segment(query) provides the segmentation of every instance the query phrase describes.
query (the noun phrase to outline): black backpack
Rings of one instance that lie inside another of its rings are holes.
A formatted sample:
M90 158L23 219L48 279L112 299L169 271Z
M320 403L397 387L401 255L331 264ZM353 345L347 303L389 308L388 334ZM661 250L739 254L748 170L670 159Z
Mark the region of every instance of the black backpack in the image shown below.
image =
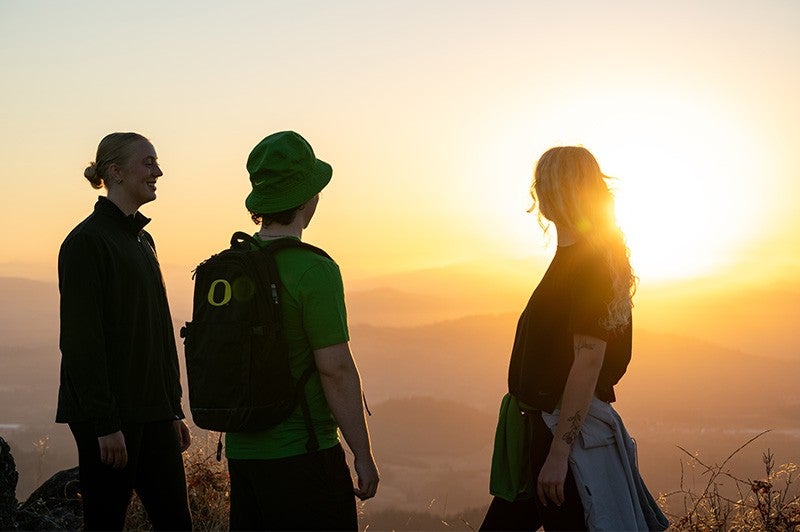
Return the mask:
M198 427L221 432L245 432L261 430L277 425L289 416L299 404L302 409L309 433L309 451L318 448L304 391L304 385L316 369L312 362L296 383L292 377L285 342L283 337L279 294L281 284L274 255L287 248L301 248L331 258L320 249L291 238L280 239L263 248L248 234L237 232L231 237L231 247L210 257L197 266L193 276L195 281L192 319L180 331L184 339L190 408L194 422Z

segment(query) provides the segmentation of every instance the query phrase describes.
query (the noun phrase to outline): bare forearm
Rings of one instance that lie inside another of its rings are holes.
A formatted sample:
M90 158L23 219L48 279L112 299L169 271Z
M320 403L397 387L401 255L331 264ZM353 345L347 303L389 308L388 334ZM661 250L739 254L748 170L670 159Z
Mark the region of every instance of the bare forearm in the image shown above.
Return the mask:
M547 505L549 500L559 506L565 502L564 485L568 469L568 460L572 445L579 435L591 401L604 357L606 343L596 338L576 334L574 338L575 357L565 385L559 419L548 455L540 471L537 483L537 496L542 504Z
M356 457L366 457L371 455L371 445L362 404L361 381L355 364L351 361L332 373L320 373L324 393L333 414L348 445Z
M356 457L371 455L370 441L362 406L360 377L354 367L353 372L334 376L322 376L322 383L325 396L344 437L348 445Z
M344 437L354 456L354 466L358 481L353 493L362 500L375 496L379 482L379 474L372 453L370 440L363 408L360 377L347 342L315 350L315 360L321 379L323 390L329 405Z
M573 444L579 434L593 397L602 364L605 348L605 342L588 337L577 336L575 340L575 358L566 383L562 400L559 419L550 451L563 455L568 455Z

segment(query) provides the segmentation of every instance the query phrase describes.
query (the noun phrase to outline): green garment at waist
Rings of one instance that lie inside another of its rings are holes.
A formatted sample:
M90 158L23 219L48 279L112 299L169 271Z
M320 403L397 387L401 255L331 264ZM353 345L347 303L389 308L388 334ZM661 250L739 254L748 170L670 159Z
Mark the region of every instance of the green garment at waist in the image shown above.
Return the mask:
M535 486L532 478L530 461L531 453L531 429L529 416L523 413L525 406L509 393L502 398L494 444L490 480L490 493L505 500L511 501L533 497L535 493Z

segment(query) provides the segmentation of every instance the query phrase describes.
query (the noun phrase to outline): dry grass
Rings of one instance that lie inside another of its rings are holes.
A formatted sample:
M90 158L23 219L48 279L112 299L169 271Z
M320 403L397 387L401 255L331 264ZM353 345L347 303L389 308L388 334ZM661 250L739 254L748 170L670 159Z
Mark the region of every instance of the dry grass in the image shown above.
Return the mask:
M681 485L678 490L663 496L662 504L669 498L682 498L683 514L669 516L673 530L704 531L800 531L800 496L796 485L798 465L790 463L775 466L775 457L769 449L762 455L765 476L760 479L742 479L726 468L732 458L769 431L764 431L746 442L730 454L719 464L706 464L699 456L679 447L689 458L688 466L699 471L707 480L700 491L695 485L689 486L685 484L685 465L681 462Z
M193 523L193 529L199 531L228 530L230 483L225 461L216 461L216 448L219 434L203 431L204 437L198 437L195 430L192 444L188 451L184 453L184 465L186 474L188 497ZM134 495L126 520L125 530L151 530L152 528L141 501Z
M679 447L688 457L688 462L681 461L681 477L680 488L661 497L659 501L664 508L669 502L682 508L678 514L669 514L671 530L692 531L781 531L800 532L800 490L797 485L798 465L790 463L775 466L775 457L769 448L762 456L764 476L758 479L742 479L729 469L732 458L769 431L765 431L750 439L731 453L719 464L707 464L699 456ZM206 433L203 437L195 437L189 451L184 455L189 501L195 530L228 530L229 494L230 483L225 462L216 461L217 433ZM361 502L358 507L361 524L365 530L406 529L414 522L413 528L474 530L473 526L465 519L448 522L441 518L398 511L387 511L365 516L365 505ZM148 530L152 529L140 500L134 495L126 521L126 530ZM687 468L699 473L704 482L686 481ZM480 520L479 512L471 516L470 521Z

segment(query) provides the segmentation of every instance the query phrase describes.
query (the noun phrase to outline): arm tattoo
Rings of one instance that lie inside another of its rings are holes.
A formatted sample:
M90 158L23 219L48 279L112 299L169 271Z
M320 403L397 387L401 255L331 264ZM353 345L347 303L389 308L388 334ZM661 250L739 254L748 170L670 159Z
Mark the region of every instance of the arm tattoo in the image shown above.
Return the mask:
M576 439L580 432L582 421L582 414L580 410L575 413L575 415L566 420L569 422L570 426L567 432L562 436L562 440L566 443L571 446Z
M580 338L575 345L575 354L577 355L580 350L585 349L592 351L594 351L596 344L584 338Z

